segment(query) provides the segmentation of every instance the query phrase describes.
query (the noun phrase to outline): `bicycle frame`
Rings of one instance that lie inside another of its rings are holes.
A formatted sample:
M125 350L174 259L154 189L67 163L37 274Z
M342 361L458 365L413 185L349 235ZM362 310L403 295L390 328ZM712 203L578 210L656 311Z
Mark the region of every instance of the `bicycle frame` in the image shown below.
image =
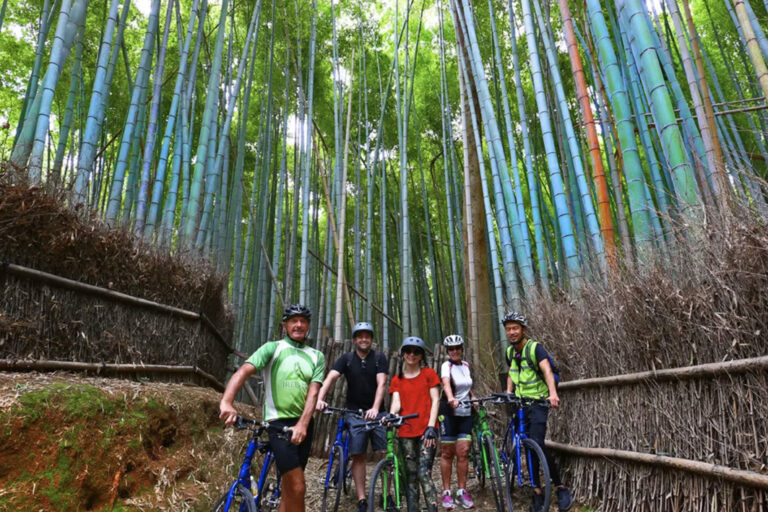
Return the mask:
M229 510L235 495L235 490L239 484L252 491L252 480L251 473L252 461L257 451L264 454L264 459L262 463L259 478L256 482L256 487L254 495L254 500L257 510L261 510L262 505L261 501L264 494L264 487L268 477L268 471L274 458L270 443L260 439L265 429L262 427L255 431L249 442L238 476L229 489L224 507L224 510ZM280 484L280 477L279 470L275 467L277 478L276 486L272 498L274 500L279 499L281 493Z
M483 469L487 475L489 472L489 455L486 450L483 441L483 439L489 436L493 439L493 434L487 422L487 413L484 407L478 407L476 414L476 418L477 420L473 429L478 437L483 464Z
M398 508L402 505L400 501L402 495L404 498L404 491L401 495L401 470L403 462L400 453L396 450L395 443L395 428L389 427L386 432L387 450L384 459L388 459L392 461L393 465L393 483L395 492L394 496L395 504Z
M334 456L334 452L333 448L336 446L341 446L344 460L347 467L344 468L344 477L346 478L351 470L349 466L349 448L350 436L349 429L343 417L340 417L338 420L335 440L331 447L330 451L329 460L324 483L326 487L329 485L330 480L332 477L331 472L333 468ZM343 482L338 482L337 485L343 485Z
M509 440L514 448L515 466L517 475L518 486L523 486L521 464L521 450L526 449L522 445L522 440L529 438L525 430L525 416L524 412L523 401L519 399L513 403L516 407L516 414L514 418L510 419L505 435L500 454L505 465L509 468L511 454L506 453L506 449ZM535 487L533 473L532 461L530 457L526 457L528 469L528 473L530 477L530 485Z

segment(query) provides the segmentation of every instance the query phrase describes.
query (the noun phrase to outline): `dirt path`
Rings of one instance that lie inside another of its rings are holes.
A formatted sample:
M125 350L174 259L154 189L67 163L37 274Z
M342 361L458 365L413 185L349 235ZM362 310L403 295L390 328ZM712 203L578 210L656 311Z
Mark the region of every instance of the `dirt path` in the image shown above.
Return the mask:
M308 464L306 472L307 476L307 512L319 512L321 508L323 485L327 460L323 460L316 458L311 458ZM468 486L475 503L475 511L491 511L495 510L490 483L486 482L485 488L481 488L477 479L473 478L471 471ZM348 496L342 494L341 503L339 508L340 512L356 512L356 499L353 488ZM530 503L524 497L513 494L513 504L515 512L528 512ZM435 460L433 468L433 479L439 493L442 489L439 466L439 453ZM370 478L374 468L374 462L368 464L367 474ZM455 472L453 478L453 490L455 493ZM553 505L551 510L556 512L557 506ZM457 511L464 510L457 506ZM421 505L425 506L422 498ZM444 510L441 506L439 510Z

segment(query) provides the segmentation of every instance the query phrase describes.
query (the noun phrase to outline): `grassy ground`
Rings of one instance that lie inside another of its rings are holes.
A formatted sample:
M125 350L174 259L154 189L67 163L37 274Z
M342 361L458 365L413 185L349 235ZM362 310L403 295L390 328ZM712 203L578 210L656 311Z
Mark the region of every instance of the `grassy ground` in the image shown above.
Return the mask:
M215 415L220 395L213 390L183 385L82 377L65 373L2 373L0 381L0 511L37 510L62 512L83 510L144 511L156 510L207 511L237 471L247 439L247 433L224 429ZM325 460L312 458L307 469L307 511L320 511ZM493 509L489 488L480 489L473 479L470 489L480 511ZM342 497L341 511L355 510L355 496ZM242 414L257 417L258 411L242 405ZM515 510L528 510L527 504L516 497ZM439 468L435 463L435 482L439 481Z

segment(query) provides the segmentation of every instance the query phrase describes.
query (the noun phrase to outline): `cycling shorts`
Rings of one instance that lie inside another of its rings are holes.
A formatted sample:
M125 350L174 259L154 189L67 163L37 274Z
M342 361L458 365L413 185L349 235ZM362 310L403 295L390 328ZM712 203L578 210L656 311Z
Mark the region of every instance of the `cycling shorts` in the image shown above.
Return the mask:
M281 474L285 473L299 467L303 470L306 466L310 454L313 434L313 425L314 421L310 420L305 439L299 445L295 445L290 442L291 432L282 434L282 428L287 426L292 427L298 422L298 418L282 419L270 421L270 426L268 430L269 441L274 455L277 467Z
M441 442L446 443L454 443L457 441L470 441L473 424L473 416L465 416L443 415L440 419L440 430Z

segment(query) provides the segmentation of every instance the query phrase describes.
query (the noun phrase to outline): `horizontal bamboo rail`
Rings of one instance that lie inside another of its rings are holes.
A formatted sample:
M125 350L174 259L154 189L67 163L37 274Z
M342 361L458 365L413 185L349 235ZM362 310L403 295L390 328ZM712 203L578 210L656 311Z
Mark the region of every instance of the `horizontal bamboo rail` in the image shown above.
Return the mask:
M591 387L610 387L635 384L648 381L684 380L702 377L715 377L752 371L768 369L768 356L705 364L700 365L667 369L646 371L628 374L600 377L561 382L558 387L558 391L566 391Z
M9 263L0 265L0 274L4 271L16 276L44 282L48 284L71 290L101 297L110 300L167 314L192 321L199 321L209 329L217 340L227 349L229 353L233 353L233 349L218 330L205 315L198 313L140 298L116 291L88 284L36 270L13 264Z
M195 366L143 364L88 363L65 361L37 360L20 360L0 359L0 370L7 371L54 370L77 371L109 372L120 373L161 373L184 374L194 374L203 378L219 391L224 391L224 385L212 375Z
M752 471L735 469L724 466L668 456L604 448L590 448L555 442L547 440L545 446L554 450L573 455L614 459L689 472L713 478L726 480L738 484L755 488L768 489L768 475Z

